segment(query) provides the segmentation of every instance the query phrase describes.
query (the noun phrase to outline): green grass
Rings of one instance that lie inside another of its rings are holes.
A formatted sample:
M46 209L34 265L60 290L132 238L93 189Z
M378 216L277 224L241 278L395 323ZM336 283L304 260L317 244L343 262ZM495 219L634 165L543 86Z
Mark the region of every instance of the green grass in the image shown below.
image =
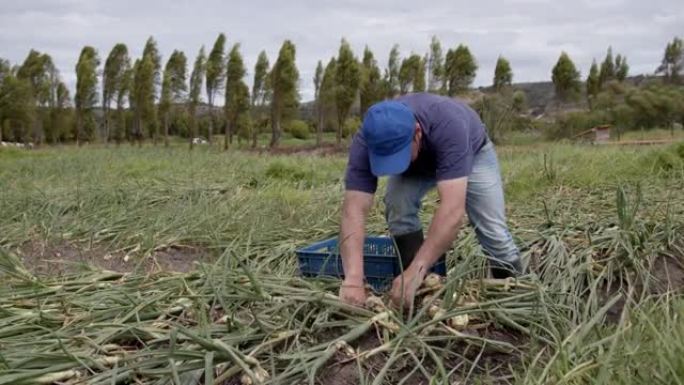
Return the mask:
M0 149L0 287L0 345L12 348L0 350L0 383L16 383L18 377L36 378L39 369L51 373L89 366L100 383L111 383L117 372L103 367L80 342L88 339L102 345L112 341L122 346L136 345L122 336L135 335L140 346L119 369L122 375L136 369L148 384L218 373L205 368L220 367L230 373L245 373L245 356L276 331L296 331L302 337L272 350L258 348L259 365L271 373L271 379L295 383L321 374L322 357L335 360L336 353L327 346L338 337L354 345L360 331L376 327L388 349L374 352L381 361L357 362L365 376L385 375L378 383L398 383L407 367L436 376L434 381L534 384L678 383L683 376L684 300L680 292L654 293L649 265L665 254L682 262L684 251L684 164L681 147L619 147L522 142L498 148L511 230L535 272L521 280L524 285L507 292L496 286L481 288L483 257L471 229L465 229L449 258L450 280L440 297L451 303L451 294L478 292L478 310L494 330L520 334L513 346L489 333L476 340L448 333L423 313L411 320L392 313L386 321L372 320L376 313L346 308L334 299L336 282L296 279L295 247L337 234L346 157L278 156L200 146L190 153L182 142L166 147L98 146L46 148L31 151ZM155 250L181 246L200 247L210 265L185 275L148 276L143 272L107 278L92 272L62 277L32 277L7 253L36 240L47 245L65 243L128 253L139 261L154 255ZM377 199L368 222L370 233L385 233L381 199ZM214 313L218 308L242 315L232 323L218 324ZM611 302L628 298L624 309L607 322ZM474 309L455 304L447 309L445 319ZM425 222L437 204L435 193L427 196ZM178 298L191 298L186 310L176 310ZM500 349L505 363L492 358L490 349ZM31 363L38 350L44 354L43 364ZM31 350L22 348L31 341L45 341ZM107 322L106 334L90 323ZM167 341L177 341L178 352L174 354ZM389 321L399 326L399 333L388 326ZM54 310L68 318L52 318ZM160 313L165 326L155 323Z
M684 140L684 130L681 126L672 130L660 128L658 129L641 130L635 131L629 131L623 134L620 139L621 141L654 140ZM618 138L613 138L616 140Z

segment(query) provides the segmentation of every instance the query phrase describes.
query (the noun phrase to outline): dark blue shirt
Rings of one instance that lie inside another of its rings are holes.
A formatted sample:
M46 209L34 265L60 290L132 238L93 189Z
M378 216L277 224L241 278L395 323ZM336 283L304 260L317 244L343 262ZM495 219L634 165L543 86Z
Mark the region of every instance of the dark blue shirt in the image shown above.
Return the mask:
M487 141L486 130L477 113L464 103L447 97L426 93L416 93L403 96L395 99L410 107L422 129L422 142L418 157L402 175L432 177L439 181L460 178L470 175L474 156ZM377 177L371 173L367 146L360 130L354 137L351 145L345 179L345 189L373 193L377 190Z

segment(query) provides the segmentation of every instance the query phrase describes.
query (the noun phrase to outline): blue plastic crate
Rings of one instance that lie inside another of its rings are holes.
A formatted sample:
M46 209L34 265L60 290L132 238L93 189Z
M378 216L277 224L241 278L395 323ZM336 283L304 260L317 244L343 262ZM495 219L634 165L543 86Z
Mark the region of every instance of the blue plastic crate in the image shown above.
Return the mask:
M368 283L376 290L380 291L385 289L391 283L393 278L401 274L401 264L394 247L394 243L390 237L366 237L364 244L364 272ZM335 237L312 244L296 251L298 257L300 273L304 276L316 277L323 276L343 278L344 274L342 262L339 252L338 238ZM432 267L431 271L446 276L446 266L444 261L440 260Z

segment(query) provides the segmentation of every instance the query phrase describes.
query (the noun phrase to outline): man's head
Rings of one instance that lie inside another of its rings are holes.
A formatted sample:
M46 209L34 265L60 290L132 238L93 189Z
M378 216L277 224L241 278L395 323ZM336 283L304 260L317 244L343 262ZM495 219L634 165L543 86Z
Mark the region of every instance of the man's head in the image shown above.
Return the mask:
M362 127L362 132L368 148L371 168L371 172L377 176L401 174L407 169L411 162L417 158L422 137L422 131L412 111L405 104L395 101L384 101L371 106L365 115Z

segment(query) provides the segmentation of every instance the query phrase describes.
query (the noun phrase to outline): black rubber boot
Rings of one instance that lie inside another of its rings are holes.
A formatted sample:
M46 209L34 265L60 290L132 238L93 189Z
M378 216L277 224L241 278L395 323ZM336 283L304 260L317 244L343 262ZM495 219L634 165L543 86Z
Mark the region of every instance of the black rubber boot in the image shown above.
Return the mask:
M422 245L424 240L423 230L419 230L417 231L399 236L394 236L393 238L398 250L397 251L400 257L402 265L402 271L408 268ZM444 263L446 255L445 253L438 260L436 264L441 262ZM444 275L446 271L444 266L444 271L437 273Z
M424 237L422 229L410 233L398 236L393 236L402 265L402 271L408 268L421 246L424 240Z
M489 263L493 279L494 278L499 279L503 279L511 277L517 277L523 274L523 270L521 260L518 258L515 262L509 263L501 261L490 259Z

